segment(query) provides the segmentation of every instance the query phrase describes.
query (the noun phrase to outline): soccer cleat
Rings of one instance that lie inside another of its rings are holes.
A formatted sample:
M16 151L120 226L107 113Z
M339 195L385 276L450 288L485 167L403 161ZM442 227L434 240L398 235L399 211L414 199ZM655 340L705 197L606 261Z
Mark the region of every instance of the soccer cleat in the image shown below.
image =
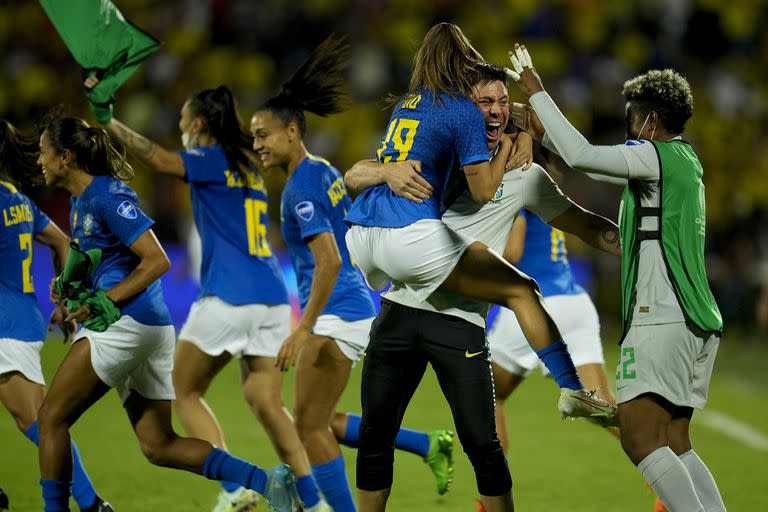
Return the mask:
M305 512L333 512L330 507L324 499L320 499L320 501L312 507L302 509Z
M430 445L429 449L423 460L427 463L434 475L437 481L437 490L440 495L445 494L448 490L452 482L454 469L452 453L454 433L449 430L435 430L428 433Z
M94 503L88 508L81 511L82 512L114 512L114 508L107 502L98 496L96 496Z
M487 512L487 511L482 502L480 499L475 499L475 502L476 512Z
M558 404L558 409L562 418L574 418L582 417L591 419L596 421L604 427L611 427L618 426L618 417L616 407L610 404L597 396L592 391L580 390L574 390L562 388Z
M654 508L654 512L669 512L665 505L663 503L658 497L656 501Z
M233 492L229 492L222 490L219 494L216 505L212 512L252 512L257 509L260 498L259 494L255 491L241 487Z
M279 512L298 512L301 508L302 504L296 486L296 478L292 468L284 463L273 468L266 470L268 478L263 495L268 506L272 510Z

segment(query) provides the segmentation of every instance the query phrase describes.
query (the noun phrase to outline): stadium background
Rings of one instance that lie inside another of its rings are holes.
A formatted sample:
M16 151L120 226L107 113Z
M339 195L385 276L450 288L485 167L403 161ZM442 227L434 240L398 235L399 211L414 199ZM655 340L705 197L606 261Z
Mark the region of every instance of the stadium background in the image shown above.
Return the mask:
M737 439L714 428L706 430L724 457L712 465L718 479L729 463L743 478L734 480L745 511L768 507L765 488L750 486L749 460L761 468L768 459L768 414L745 406L768 390L768 380L761 367L766 363L765 329L754 313L768 269L768 150L768 3L760 0L553 1L367 0L116 0L126 17L162 41L164 45L117 94L116 118L168 147L181 147L177 113L188 94L199 89L226 83L233 88L244 120L273 93L310 50L331 31L348 36L353 52L348 81L353 103L345 113L326 119L309 116L307 149L331 160L342 172L358 159L372 157L389 114L383 99L386 94L405 92L413 53L427 29L438 20L458 23L489 62L506 63L506 51L516 40L527 44L544 83L571 121L594 143L619 143L624 137L623 100L619 93L624 80L651 68L675 67L691 81L697 110L685 133L705 165L708 209L707 265L710 279L726 321L726 337L716 371L713 399L729 418L755 428ZM0 114L28 131L55 104L68 103L73 114L90 118L81 86L82 74L36 1L0 0ZM520 499L526 510L548 510L547 476L554 477L558 451L543 445L547 434L586 446L583 453L574 447L573 463L597 465L597 473L584 470L584 486L613 486L615 495L626 495L612 477L631 482L634 495L639 481L617 447L592 461L588 443L611 444L587 426L539 426L539 420L552 423L553 414L536 416L537 399L551 400L549 384L536 382L524 387L514 409L532 413L522 417L522 432L539 436L529 459L523 446L513 446L511 462L518 489L523 475L534 472L534 499ZM175 320L181 323L197 291L188 189L180 180L154 175L138 164L134 186L146 211L156 220L155 230L171 256L174 266L164 278L165 293ZM601 312L609 373L613 365L618 313L618 260L595 253L569 238L570 258ZM28 504L37 503L36 484L35 456L5 416L0 418L0 485ZM242 404L233 374L211 392L214 409L223 400L222 420L234 448L265 437ZM417 505L429 510L470 510L473 478L464 459L464 481L444 500L435 502L427 473L408 459L397 469L403 482L424 481L424 501L393 502L402 510ZM565 172L564 189L577 203L615 219L621 190ZM89 465L98 468L106 445L97 443L101 428L126 430L117 402L108 402L83 419ZM433 418L450 421L443 401L430 399L438 390L429 376L408 418L422 428L433 428ZM284 179L280 172L268 172L271 214L270 239L292 282L292 274L279 231L279 191ZM63 191L36 190L30 195L62 226L67 226L68 199ZM47 285L51 271L46 252L38 247L34 273L43 308L48 310ZM173 497L180 485L196 481L160 471L158 489L155 494ZM65 349L46 346L46 374L50 378ZM153 474L126 437L119 437L140 471ZM356 411L357 371L342 404ZM242 452L260 460L271 457L269 446ZM140 501L129 493L122 510L138 510ZM606 503L593 510L645 510ZM720 418L723 432L740 429ZM523 99L512 83L509 94L514 101ZM108 471L95 477L110 488ZM354 452L346 452L348 468L354 468ZM731 452L751 445L740 460ZM176 502L171 510L196 510ZM211 489L198 502L205 509Z

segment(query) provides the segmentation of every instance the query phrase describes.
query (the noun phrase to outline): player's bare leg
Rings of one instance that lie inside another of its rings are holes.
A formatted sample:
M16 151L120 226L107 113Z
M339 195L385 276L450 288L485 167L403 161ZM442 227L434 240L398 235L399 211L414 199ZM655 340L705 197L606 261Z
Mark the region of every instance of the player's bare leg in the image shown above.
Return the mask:
M548 349L555 348L557 353L556 361L563 367L562 377L558 377L561 391L558 407L562 417L589 417L600 421L607 426L616 423L616 410L613 406L583 389L578 389L578 379L573 370L573 364L563 344L558 342L562 340L560 332L543 305L543 299L534 280L521 272L482 243L474 242L468 247L456 266L444 282L441 288L464 296L495 303L513 311L531 347L546 361L552 354L543 355ZM560 378L566 379L561 383Z
M392 488L387 488L382 490L372 491L367 491L358 489L359 508L359 512L384 512L386 509L386 504Z
M245 400L258 420L263 426L278 454L280 460L291 466L298 477L312 474L307 454L298 434L294 422L282 401L281 390L283 374L276 366L276 358L246 356L241 361L241 370L242 388Z
M44 393L44 388L41 384L28 380L24 375L19 372L11 372L0 375L0 403L2 403L11 415L20 431L24 432L37 420L37 413L43 401Z
M685 466L669 446L669 429L674 408L670 403L658 395L646 394L619 405L620 436L622 447L632 463L636 465L656 494L671 510L704 511L703 506L696 493L693 482Z
M481 496L481 501L487 512L514 512L514 508L511 491L504 495L491 497L487 496Z
M73 469L70 428L85 411L109 391L110 387L103 382L95 372L91 363L91 352L89 339L82 339L74 344L60 365L48 391L38 412L39 448L40 471L42 480L69 482L72 477Z
M192 437L205 440L218 447L226 449L223 432L214 413L206 402L204 396L214 378L231 359L231 355L226 352L217 357L210 356L189 341L181 340L177 343L174 360L173 380L176 396L174 407L181 423L188 435Z

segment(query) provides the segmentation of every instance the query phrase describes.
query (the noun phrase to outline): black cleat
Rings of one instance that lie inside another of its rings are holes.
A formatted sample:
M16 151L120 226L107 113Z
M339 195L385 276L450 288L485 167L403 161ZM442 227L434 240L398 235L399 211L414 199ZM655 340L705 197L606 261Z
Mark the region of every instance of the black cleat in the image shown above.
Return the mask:
M81 510L81 512L114 512L113 507L107 502L106 502L97 495L96 498L92 506L86 509Z
M3 512L9 509L9 501L8 497L2 489L0 487L0 512Z

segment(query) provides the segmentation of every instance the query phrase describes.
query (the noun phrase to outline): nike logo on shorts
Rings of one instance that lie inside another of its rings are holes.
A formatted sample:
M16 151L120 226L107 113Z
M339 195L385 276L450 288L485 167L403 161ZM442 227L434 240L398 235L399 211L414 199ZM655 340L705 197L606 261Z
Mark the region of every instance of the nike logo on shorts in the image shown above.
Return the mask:
M472 358L483 353L485 351L482 351L471 353L469 351L465 351L465 357L468 358Z

